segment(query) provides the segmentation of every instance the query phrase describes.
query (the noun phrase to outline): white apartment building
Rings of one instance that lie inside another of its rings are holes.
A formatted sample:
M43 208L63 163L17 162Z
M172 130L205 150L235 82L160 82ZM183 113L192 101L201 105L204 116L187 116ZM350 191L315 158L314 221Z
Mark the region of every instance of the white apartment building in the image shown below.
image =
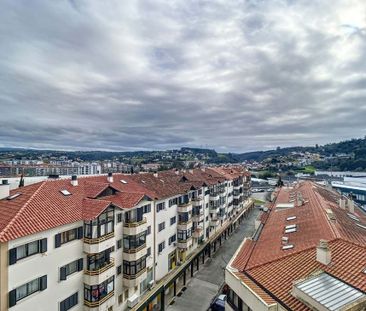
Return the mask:
M171 171L154 174L121 175L98 176L44 181L10 191L7 183L0 185L0 311L11 310L17 311L34 310L47 311L86 310L99 311L126 310L136 305L146 291L186 260L195 249L230 220L233 214L241 208L244 197L244 189L250 182L248 173L234 169L220 168L216 170Z

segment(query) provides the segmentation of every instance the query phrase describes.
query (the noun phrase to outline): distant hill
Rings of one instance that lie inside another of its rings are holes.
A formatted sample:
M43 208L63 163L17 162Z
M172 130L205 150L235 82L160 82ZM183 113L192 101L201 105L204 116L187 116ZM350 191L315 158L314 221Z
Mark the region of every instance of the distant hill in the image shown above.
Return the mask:
M303 146L294 147L278 148L274 150L247 152L248 153L218 153L212 149L195 148L183 147L178 150L156 151L142 151L120 152L96 151L66 151L44 150L17 148L0 148L0 159L4 159L10 156L17 159L26 158L36 158L41 156L54 157L66 156L70 159L77 160L92 161L117 159L119 160L146 163L153 161L160 161L166 159L170 159L174 161L188 161L196 159L203 160L209 163L238 163L246 161L262 161L266 159L288 156L293 152L305 152L318 153L324 157L331 157L340 154L344 154L349 155L330 161L321 161L314 163L315 167L321 169L327 169L354 170L366 170L366 135L364 138L347 140L336 143L332 143L321 146L312 146L302 147Z

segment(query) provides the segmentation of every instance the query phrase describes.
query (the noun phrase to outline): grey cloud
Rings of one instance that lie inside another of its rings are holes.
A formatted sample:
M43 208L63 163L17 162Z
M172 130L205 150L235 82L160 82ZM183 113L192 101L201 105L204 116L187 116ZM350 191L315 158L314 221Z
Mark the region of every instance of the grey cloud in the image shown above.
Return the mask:
M281 146L322 143L364 135L366 129L365 56L366 4L360 0L352 0L350 4L343 1L309 3L305 1L193 1L61 1L57 2L33 1L31 7L24 1L5 1L0 4L0 44L0 146L28 146L33 148L126 150L175 148L183 146L203 146L225 151L246 151Z

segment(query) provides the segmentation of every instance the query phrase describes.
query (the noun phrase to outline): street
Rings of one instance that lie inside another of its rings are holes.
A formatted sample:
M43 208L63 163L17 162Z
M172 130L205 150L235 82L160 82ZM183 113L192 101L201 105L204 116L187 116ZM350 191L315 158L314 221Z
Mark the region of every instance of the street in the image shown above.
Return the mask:
M247 219L245 219L235 233L226 240L213 256L205 262L205 263L195 275L193 279L188 283L187 288L181 295L176 297L174 303L168 307L168 310L173 311L184 311L188 310L201 311L205 311L208 309L213 298L217 295L220 288L224 282L224 270L227 264L245 237L251 237L254 232L254 221L259 213L259 209L253 209L250 213Z

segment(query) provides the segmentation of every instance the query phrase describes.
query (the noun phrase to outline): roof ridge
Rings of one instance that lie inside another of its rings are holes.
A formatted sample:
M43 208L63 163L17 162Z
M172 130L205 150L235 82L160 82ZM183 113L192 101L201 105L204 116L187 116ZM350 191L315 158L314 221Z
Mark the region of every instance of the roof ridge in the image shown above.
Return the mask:
M44 185L46 184L45 181L41 181L40 184L36 190L37 191L34 191L30 198L26 201L11 220L0 233L0 242L1 240L1 239L6 233L11 225L15 222L32 200L39 192ZM30 184L29 186L31 186Z

